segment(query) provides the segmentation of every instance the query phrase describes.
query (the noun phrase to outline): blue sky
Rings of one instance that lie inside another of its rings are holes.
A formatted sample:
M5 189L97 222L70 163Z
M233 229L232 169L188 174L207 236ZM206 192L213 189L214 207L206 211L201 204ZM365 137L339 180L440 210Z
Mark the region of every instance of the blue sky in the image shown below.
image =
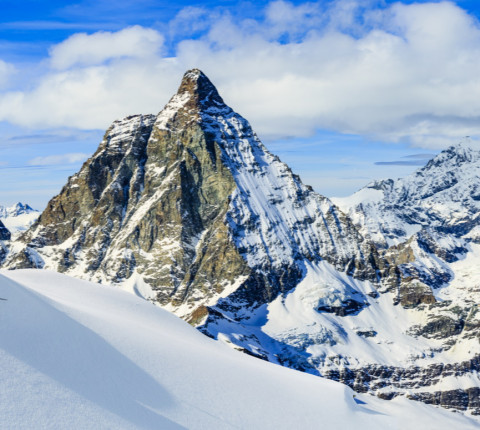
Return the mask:
M314 2L244 1L169 2L144 0L22 1L2 0L0 27L0 205L22 200L41 209L94 151L112 120L132 113L158 113L175 90L185 69L199 66L217 86L227 103L249 120L265 144L316 190L328 196L348 195L373 179L404 176L425 163L429 157L468 134L475 141L480 134L480 47L479 4L474 1L440 2L397 2L374 0L338 0Z

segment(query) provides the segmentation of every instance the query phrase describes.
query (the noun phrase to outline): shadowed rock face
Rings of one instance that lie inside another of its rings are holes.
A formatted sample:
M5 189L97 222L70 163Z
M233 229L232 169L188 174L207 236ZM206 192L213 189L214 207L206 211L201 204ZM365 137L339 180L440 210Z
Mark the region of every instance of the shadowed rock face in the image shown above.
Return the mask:
M374 247L364 240L346 217L325 198L316 194L261 144L247 121L226 105L209 79L200 70L192 69L185 74L177 92L158 115L135 115L113 123L96 152L50 202L36 223L20 240L28 247L10 258L8 267L44 267L102 282L132 282L140 276L142 285L147 284L147 297L174 310L193 323L205 320L209 306L216 304L225 311L266 303L295 287L305 274L304 261L328 261L338 269L358 278L377 280L376 264L380 264ZM221 295L230 297L227 305L216 303ZM293 215L284 223L282 216L287 212ZM356 311L364 305L359 302Z
M358 392L376 392L379 397L389 400L399 395L403 390L407 390L407 398L444 407L450 409L467 410L476 415L480 415L480 403L479 398L480 388L474 387L440 391L424 390L438 383L444 378L453 377L458 378L476 372L480 369L480 356L476 355L468 361L450 364L437 363L421 368L416 366L408 367L382 366L372 365L359 369L345 369L337 371L330 371L323 375L330 379L345 383Z
M0 220L0 240L10 240L11 236L10 232L9 231Z
M0 241L8 241L11 239L11 235L10 231L6 228L2 222L0 220ZM8 249L6 245L2 243L0 243L0 264L4 261L8 253Z

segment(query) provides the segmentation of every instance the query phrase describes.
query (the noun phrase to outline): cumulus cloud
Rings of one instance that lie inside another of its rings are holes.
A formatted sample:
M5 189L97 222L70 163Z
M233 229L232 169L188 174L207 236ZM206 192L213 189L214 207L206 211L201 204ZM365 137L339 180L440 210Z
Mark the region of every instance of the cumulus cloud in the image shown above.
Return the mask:
M276 1L271 3L267 6L265 15L270 33L275 36L286 34L292 37L299 36L303 34L306 28L316 28L322 25L324 20L320 4L311 3L307 3L296 6L289 2L285 1Z
M198 25L198 19L207 15L204 8L189 8L182 11L166 31L176 44L163 52L165 35L156 30L135 26L120 31L75 35L51 49L49 70L33 89L3 92L0 102L0 119L31 126L71 126L81 128L106 128L113 119L135 113L154 113L160 110L175 90L184 71L192 67L199 67L213 80L228 103L249 120L263 139L309 136L319 129L362 135L383 141L406 142L421 147L442 148L466 135L480 136L480 28L478 22L464 10L450 2L415 4L398 3L380 8L375 1L338 0L331 2L312 2L296 5L281 0L268 4L262 18L238 20L224 12Z
M188 6L181 10L169 24L169 33L174 36L180 34L183 36L187 36L208 29L210 23L215 17L212 12L200 7Z
M89 156L88 154L80 153L67 153L67 154L44 156L36 157L28 161L28 165L33 166L45 166L58 165L73 164L85 161Z
M107 32L101 31L90 35L85 33L81 33L75 34L63 42L53 47L50 51L50 60L53 68L58 69L65 69L75 66L81 66L101 64L108 60L116 58L142 58L151 56L157 54L163 43L163 37L155 30L143 28L139 26L133 26L117 32Z

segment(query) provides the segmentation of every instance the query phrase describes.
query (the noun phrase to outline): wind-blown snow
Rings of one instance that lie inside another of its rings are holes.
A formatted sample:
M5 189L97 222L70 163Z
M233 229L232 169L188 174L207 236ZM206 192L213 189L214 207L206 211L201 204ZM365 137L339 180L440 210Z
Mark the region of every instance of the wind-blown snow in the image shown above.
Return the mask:
M234 351L204 336L173 315L137 297L111 287L97 285L47 271L0 271L0 376L2 383L0 391L0 413L3 429L77 429L84 428L107 429L239 429L316 429L320 428L393 429L399 428L474 429L480 425L475 419L404 399L397 399L388 402L366 395L356 395L344 385L267 363Z

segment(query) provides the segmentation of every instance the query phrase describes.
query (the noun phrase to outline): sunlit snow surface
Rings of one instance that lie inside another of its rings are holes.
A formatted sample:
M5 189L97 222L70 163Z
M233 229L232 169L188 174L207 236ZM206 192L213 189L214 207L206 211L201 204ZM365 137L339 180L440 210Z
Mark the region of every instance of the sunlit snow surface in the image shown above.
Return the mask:
M456 428L469 429L478 428L480 422L462 415L401 398L386 402L367 395L356 394L344 385L271 364L234 351L222 344L207 338L173 315L131 294L106 286L101 286L47 271L0 271L0 405L1 427L11 429L181 429L311 429L326 428L387 429L422 428L449 429Z

